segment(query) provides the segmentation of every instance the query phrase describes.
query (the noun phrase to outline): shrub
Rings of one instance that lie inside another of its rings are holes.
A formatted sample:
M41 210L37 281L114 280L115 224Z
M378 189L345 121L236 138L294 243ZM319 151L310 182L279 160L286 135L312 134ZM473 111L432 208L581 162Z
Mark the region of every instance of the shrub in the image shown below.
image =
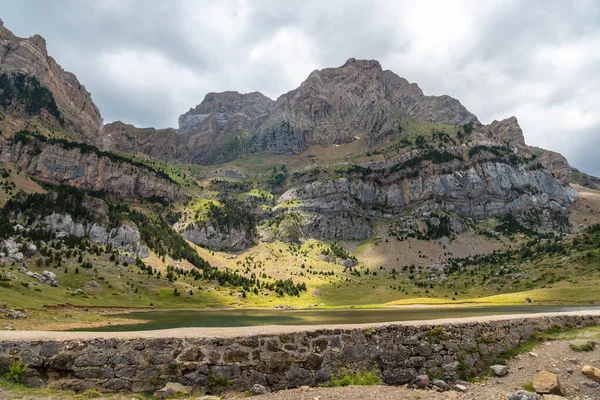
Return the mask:
M381 378L376 372L363 370L364 371L356 372L351 371L337 378L334 378L329 381L324 383L319 386L326 387L341 387L353 385L364 386L368 386L381 384L382 382Z
M8 370L6 374L6 378L10 381L15 382L21 382L25 372L28 368L28 364L23 364L21 360L16 360L10 365Z
M570 344L570 349L577 352L589 352L593 351L596 347L597 342L591 341L586 342L586 343L579 345L574 344Z

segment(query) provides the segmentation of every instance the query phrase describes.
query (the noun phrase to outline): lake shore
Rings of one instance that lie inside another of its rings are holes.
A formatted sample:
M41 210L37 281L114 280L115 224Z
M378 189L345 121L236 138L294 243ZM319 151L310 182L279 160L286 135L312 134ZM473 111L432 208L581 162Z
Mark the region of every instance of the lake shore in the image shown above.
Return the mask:
M447 318L443 319L354 324L328 325L276 325L212 328L183 328L140 331L118 332L73 332L34 330L10 331L0 331L0 341L41 340L49 340L62 341L67 340L108 339L165 338L217 338L232 338L256 335L274 335L301 332L310 332L331 329L365 329L393 325L419 326L428 325L438 325L462 323L477 323L510 320L526 318L539 318L549 316L587 315L600 316L600 310L594 311L582 311L546 313L481 316L461 318Z

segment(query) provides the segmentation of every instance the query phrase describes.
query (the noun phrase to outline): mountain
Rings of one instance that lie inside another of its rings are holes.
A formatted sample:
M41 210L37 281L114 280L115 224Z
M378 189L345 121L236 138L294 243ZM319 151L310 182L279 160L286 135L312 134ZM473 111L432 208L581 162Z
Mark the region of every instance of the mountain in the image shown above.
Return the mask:
M528 146L516 116L484 125L457 100L447 96L426 96L416 84L382 68L378 61L350 59L341 66L313 71L299 87L273 100L258 92L243 94L236 92L208 93L202 102L180 116L178 128L140 128L118 121L104 125L90 94L72 73L64 71L47 53L43 37L17 38L0 23L0 230L0 266L11 266L9 272L0 267L0 296L19 308L56 304L180 307L217 306L331 305L374 304L430 296L442 300L529 291L523 298L555 299L571 292L587 301L595 288L600 197L597 189L600 180L573 169L561 154Z
M292 154L301 152L313 145L326 146L351 142L357 137L363 137L372 145L397 136L411 119L456 126L473 122L478 123L477 118L456 100L448 96L425 96L420 88L390 71L383 71L378 61L349 59L342 67L314 71L298 88L282 95L275 102L258 92L243 94L235 92L208 93L203 102L179 117L178 135L168 135L167 141L159 131L153 135L166 149L157 145L146 134L144 140L132 141L131 128L126 129L120 124L111 124L105 127L105 137L111 136L104 144L108 148L124 151L135 149L145 154L175 162L193 162L205 165L222 163L250 154Z
M94 141L100 134L103 122L99 110L92 100L90 94L73 73L64 70L47 52L45 39L39 35L35 35L28 38L21 38L17 37L5 27L0 19L0 74L7 74L18 73L37 78L40 84L51 92L64 120L63 127L76 133L84 140L90 142Z

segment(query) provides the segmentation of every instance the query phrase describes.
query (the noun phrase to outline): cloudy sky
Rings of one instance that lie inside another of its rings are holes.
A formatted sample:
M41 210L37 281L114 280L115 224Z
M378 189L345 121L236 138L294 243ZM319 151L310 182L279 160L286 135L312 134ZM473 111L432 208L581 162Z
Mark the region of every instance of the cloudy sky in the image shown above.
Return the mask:
M120 120L140 126L175 127L180 114L199 103L207 92L229 90L244 92L259 91L273 98L298 86L313 69L342 65L349 57L377 59L383 66L420 85L426 94L448 94L458 99L484 123L514 115L518 118L528 143L561 152L578 168L600 177L600 0L553 1L549 0L402 1L398 0L261 0L165 1L1 0L0 17L16 35L27 37L38 32L47 39L49 52L66 69L74 72L91 93L106 122Z

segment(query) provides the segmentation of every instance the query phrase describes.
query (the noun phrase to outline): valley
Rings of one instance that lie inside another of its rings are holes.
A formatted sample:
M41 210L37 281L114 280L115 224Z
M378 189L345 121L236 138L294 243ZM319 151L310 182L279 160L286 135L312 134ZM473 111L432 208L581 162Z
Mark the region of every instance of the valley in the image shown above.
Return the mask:
M343 65L313 71L299 86L273 100L259 92L211 92L179 117L177 128L141 128L118 120L106 124L86 87L51 57L42 36L17 37L0 22L0 212L0 394L89 398L109 394L133 393L140 398L181 398L192 393L239 396L311 386L337 386L354 382L417 386L438 391L468 389L485 396L487 390L470 384L485 379L493 362L505 362L546 339L579 332L597 333L600 297L600 179L573 168L560 153L528 145L516 116L484 124L458 100L446 95L426 95L419 86L382 67L378 61L350 58ZM552 350L564 355L567 343L559 342ZM393 395L382 385L380 396ZM169 384L184 391L169 393Z

